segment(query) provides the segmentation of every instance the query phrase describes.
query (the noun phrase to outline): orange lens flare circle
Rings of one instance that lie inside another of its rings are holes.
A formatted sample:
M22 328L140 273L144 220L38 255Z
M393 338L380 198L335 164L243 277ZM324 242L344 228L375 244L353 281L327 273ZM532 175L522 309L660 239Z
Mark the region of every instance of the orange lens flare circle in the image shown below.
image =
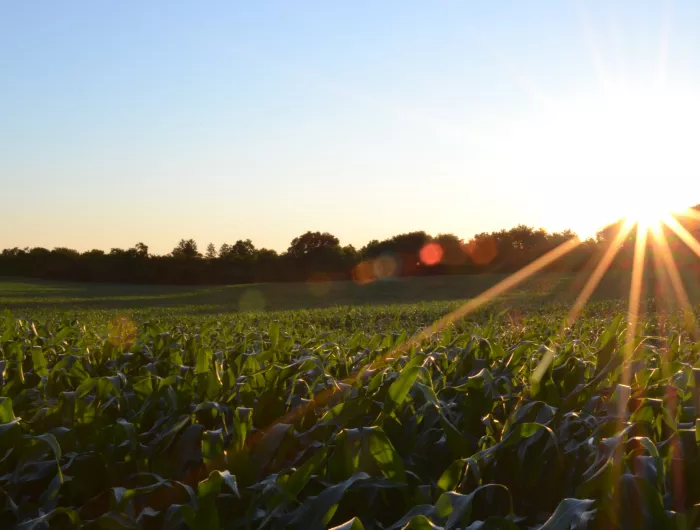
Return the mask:
M435 242L431 242L422 247L420 251L420 262L425 265L432 266L437 265L442 260L443 254L443 250L440 244Z

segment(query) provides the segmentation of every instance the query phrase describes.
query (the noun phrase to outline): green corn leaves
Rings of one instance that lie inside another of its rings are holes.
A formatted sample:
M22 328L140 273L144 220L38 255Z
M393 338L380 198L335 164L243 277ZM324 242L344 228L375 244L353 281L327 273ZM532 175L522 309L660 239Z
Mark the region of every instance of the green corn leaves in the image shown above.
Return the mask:
M391 413L401 405L408 395L416 380L421 369L421 366L410 366L403 369L399 376L391 385L388 390L388 394L384 408L386 412Z
M589 306L584 317L562 335L559 330L567 308L536 308L519 316L487 309L418 341L410 339L459 304L362 308L206 317L149 315L119 316L118 323L129 323L126 343L108 324L115 316L104 314L64 318L58 313L30 320L6 311L0 319L0 528L184 528L210 530L222 528L307 529L529 529L657 528L673 530L695 528L700 520L700 428L700 367L697 344L688 332L685 315L664 315L662 335L658 315L647 315L640 325L634 356L624 357L624 317L613 302ZM633 507L622 518L619 506Z

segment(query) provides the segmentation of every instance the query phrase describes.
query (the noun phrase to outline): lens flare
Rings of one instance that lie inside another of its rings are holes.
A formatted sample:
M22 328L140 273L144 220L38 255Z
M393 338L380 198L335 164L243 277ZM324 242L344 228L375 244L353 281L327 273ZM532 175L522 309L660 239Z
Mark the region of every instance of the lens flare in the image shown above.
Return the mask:
M470 241L465 247L466 252L474 263L478 265L487 265L495 259L498 253L496 242L492 237L482 237Z
M126 349L130 348L136 338L137 326L129 316L125 315L119 315L111 320L108 324L107 334L109 342L115 346Z
M370 261L363 261L356 265L352 271L352 278L355 283L362 285L369 283L375 280L373 268L373 263Z
M250 311L259 311L265 309L266 305L266 299L262 292L254 288L248 288L241 296L239 300L239 310L243 312Z
M391 278L397 275L399 265L397 261L392 255L384 254L375 259L362 261L352 270L352 278L355 283L362 285L370 283L379 280Z
M381 279L390 278L396 275L398 268L397 260L393 256L387 255L383 255L372 262L372 269L374 274L377 279Z
M443 254L443 250L439 243L434 242L430 242L424 246L420 251L420 259L421 263L425 265L432 266L437 265L441 261Z
M332 286L332 278L328 274L322 273L315 273L308 279L307 283L309 290L314 296L319 297L323 297L327 295L330 291Z

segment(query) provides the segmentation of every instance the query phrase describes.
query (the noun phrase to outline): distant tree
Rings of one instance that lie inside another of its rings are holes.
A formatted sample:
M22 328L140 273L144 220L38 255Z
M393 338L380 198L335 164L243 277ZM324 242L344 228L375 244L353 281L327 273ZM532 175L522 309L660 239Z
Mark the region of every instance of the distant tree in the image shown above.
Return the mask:
M366 245L362 247L359 251L360 256L364 258L371 258L379 256L381 254L384 244L386 244L388 240L381 242L378 239L374 239L369 241Z
M271 260L276 258L279 256L278 254L275 250L271 249L262 248L257 251L257 256L259 260L264 260L262 259Z
M249 261L255 257L258 251L250 239L238 240L233 245L227 244L222 245L219 256L224 259L240 259Z
M452 234L440 234L433 240L440 245L442 252L441 264L451 266L451 267L462 265L467 261L468 255L463 240Z
M349 258L353 258L353 259L357 258L359 254L356 248L352 245L345 245L347 246L342 247L342 251L345 256Z
M392 238L394 248L395 252L413 255L417 256L422 248L432 239L428 234L423 231L416 231L404 234L400 234Z
M228 243L223 243L220 247L218 255L221 258L228 256L231 250L231 245L227 244Z
M137 256L140 257L145 258L149 256L149 247L143 243L139 242L133 247Z
M596 234L596 241L601 244L607 245L616 238L618 231L624 226L624 221L621 219L602 228Z
M360 254L365 258L376 258L381 255L385 254L392 255L400 255L405 259L409 261L418 259L418 255L420 251L432 238L423 231L417 231L398 235L382 241L372 240L366 246L361 249Z
M293 239L288 249L288 255L298 258L308 255L318 249L325 249L340 248L338 238L329 233L313 232L309 231L304 234Z
M433 239L423 231L417 231L398 235L382 241L373 240L360 250L360 256L366 260L371 260L379 258L381 256L387 256L394 260L397 265L396 270L394 274L405 276L410 276L418 273L420 268L421 274L424 272L420 265L420 252L423 247Z
M338 238L329 233L313 232L309 231L293 239L283 259L285 263L284 274L287 279L306 280L320 275L327 277L348 277L353 266L354 258L348 259L343 249L340 245Z
M234 256L244 258L250 258L254 257L257 251L254 245L250 239L244 240L237 240L231 248L231 252Z
M278 281L286 279L286 278L280 270L280 258L277 252L271 249L261 248L256 251L255 260L253 264L252 278L256 281Z
M73 258L74 257L78 257L80 253L76 250L65 247L57 247L52 250L53 254L58 256L69 257Z
M542 246L546 242L548 235L544 229L535 229L522 224L504 232L503 239L514 249L521 251L530 252Z
M192 239L184 240L186 239L181 239L177 246L172 251L172 256L179 259L194 259L202 257L198 250L196 242Z
M567 229L560 232L556 232L549 234L548 238L555 240L561 240L562 242L567 241L571 239L579 237L575 232L569 229Z
M170 255L151 256L147 245L141 242L128 249L113 248L107 253L97 249L80 253L70 248L60 247L50 250L40 247L12 248L0 250L0 275L23 276L52 279L144 283L244 283L256 281L283 281L351 278L360 264L371 270L391 270L390 276L457 273L512 272L518 270L576 236L572 231L550 232L519 224L513 228L475 235L467 244L454 234L443 234L433 237L422 231L399 234L383 240L372 240L358 251L351 245L341 246L337 237L327 232L307 232L293 239L287 251L281 255L273 250L255 247L250 239L241 239L232 244L224 243L217 252L213 244L207 245L204 262L194 240L181 240ZM587 239L566 255L547 267L547 271L563 271L576 272L593 268L615 239L623 223L618 221L601 230L596 237ZM670 228L665 227L663 232L678 266L700 274L700 260ZM610 268L623 270L632 267L637 231L632 229L620 244ZM678 216L678 222L696 238L700 240L700 221L691 216ZM653 248L646 265L651 268ZM692 209L700 212L700 204Z

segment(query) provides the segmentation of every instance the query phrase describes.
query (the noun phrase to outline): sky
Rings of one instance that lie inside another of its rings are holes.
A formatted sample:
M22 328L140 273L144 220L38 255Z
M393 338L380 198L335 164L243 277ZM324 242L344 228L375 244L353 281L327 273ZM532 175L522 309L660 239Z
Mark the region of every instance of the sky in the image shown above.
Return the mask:
M181 238L194 238L201 247L250 238L256 246L285 251L292 238L308 230L326 231L359 248L368 241L414 230L470 236L523 223L553 231L570 228L588 237L601 226L637 209L676 209L700 203L699 161L696 145L700 123L700 31L700 2L574 2L268 1L246 2L214 1L98 2L68 1L0 2L0 247L127 248L142 240L155 253L168 253Z

